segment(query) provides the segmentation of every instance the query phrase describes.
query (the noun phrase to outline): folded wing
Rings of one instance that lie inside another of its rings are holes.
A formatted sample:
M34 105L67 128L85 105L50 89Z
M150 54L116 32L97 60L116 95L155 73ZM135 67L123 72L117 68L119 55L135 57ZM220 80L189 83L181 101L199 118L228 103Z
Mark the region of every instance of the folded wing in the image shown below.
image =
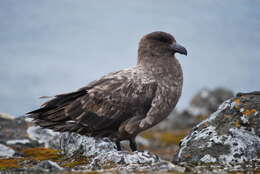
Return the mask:
M93 82L75 92L58 95L51 100L43 104L40 109L28 113L30 117L34 118L35 122L42 127L53 129L57 131L69 131L91 136L107 136L113 132L117 131L118 128L122 122L131 118L137 112L146 112L149 110L156 86L154 83L147 84L137 83L128 72L119 71L105 76L99 80Z

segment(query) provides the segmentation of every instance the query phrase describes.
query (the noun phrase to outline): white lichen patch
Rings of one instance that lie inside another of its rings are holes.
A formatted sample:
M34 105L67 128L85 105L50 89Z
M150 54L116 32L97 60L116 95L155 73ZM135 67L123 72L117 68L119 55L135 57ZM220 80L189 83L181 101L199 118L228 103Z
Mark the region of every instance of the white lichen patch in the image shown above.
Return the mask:
M213 163L217 161L217 159L208 154L204 156L199 160L202 162L209 163Z
M257 158L257 153L260 149L260 138L255 135L250 133L247 131L242 129L232 128L229 130L230 134L226 140L225 139L224 145L229 145L230 149L230 153L228 154L222 155L219 157L219 161L220 160L227 164L234 163L243 163L243 162L252 160Z
M50 164L52 166L59 170L63 170L63 168L58 165L58 163L48 160L48 161Z
M242 113L246 110L244 108L240 108L240 112Z
M243 124L245 124L249 123L249 117L248 117L244 115L240 117L241 120Z
M53 161L49 160L44 160L37 164L37 168L38 168L45 172L49 172L51 171L55 173L56 172L58 172L65 169L60 166L59 165L59 164Z
M0 144L0 157L13 157L15 153L16 152L12 149L2 144Z
M17 139L13 140L9 140L5 143L9 145L22 144L26 144L30 143L30 140L26 139Z
M214 135L215 133L215 127L211 126L210 126L206 127L206 128L199 131L194 139L195 140L204 139L208 137L210 135L211 136L214 131Z

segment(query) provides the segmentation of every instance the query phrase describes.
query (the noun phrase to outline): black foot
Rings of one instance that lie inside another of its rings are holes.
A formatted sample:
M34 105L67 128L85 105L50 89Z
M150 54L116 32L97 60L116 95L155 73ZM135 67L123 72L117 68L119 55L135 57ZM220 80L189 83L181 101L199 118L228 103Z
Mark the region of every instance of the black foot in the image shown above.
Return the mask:
M120 151L121 151L121 146L120 141L116 141L117 150Z
M240 92L235 95L238 97L239 97L243 95L260 95L260 91L254 91L252 92L244 93Z
M136 139L129 139L130 145L130 147L132 151L136 151L137 150L137 146L135 140Z

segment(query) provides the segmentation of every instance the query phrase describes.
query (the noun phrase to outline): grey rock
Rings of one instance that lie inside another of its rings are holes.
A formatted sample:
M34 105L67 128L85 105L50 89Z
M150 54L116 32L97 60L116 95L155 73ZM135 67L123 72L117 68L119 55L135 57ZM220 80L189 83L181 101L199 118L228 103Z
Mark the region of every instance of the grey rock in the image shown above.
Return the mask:
M183 139L181 143L178 151L174 157L174 162L182 162L195 163L199 162L206 163L237 164L247 162L258 159L260 155L260 117L259 113L260 109L260 95L246 95L229 99L219 106L218 110L207 119L195 126L188 136Z
M190 103L190 105L187 109L187 110L190 114L195 116L198 115L209 115L217 110L219 105L228 99L234 97L234 93L232 91L225 88L217 88L212 90L205 88L204 88L195 95L192 99Z
M11 116L7 116L6 114L0 114L0 143L6 144L5 143L6 141L12 139L21 139L28 138L27 135L26 131L28 126L27 122L22 118L15 118Z
M44 160L46 161L42 161L39 163L34 167L33 167L36 171L49 172L58 172L63 170L65 170L61 167L55 162L48 160Z
M26 132L27 132L28 136L31 140L37 141L39 144L43 144L45 148L58 148L60 147L59 142L60 133L49 129L44 129L39 126L32 126L28 128Z
M0 157L13 157L15 155L15 151L9 147L6 146L2 144L0 144Z
M89 169L96 169L94 170L100 169L105 165L109 163L118 167L122 166L122 165L130 167L136 165L145 165L149 166L149 165L158 163L161 160L157 156L146 151L141 152L139 151L134 152L122 151L116 151L116 145L107 138L100 139L96 139L92 137L83 136L76 133L62 133L60 137L60 146L63 153L69 156L74 156L75 154L80 155L87 157L91 159L91 163L85 167Z
M89 160L89 164L78 167L73 168L73 170L83 171L86 170L98 170L102 169L106 166L119 169L121 168L125 168L129 170L136 170L141 167L143 170L147 169L156 168L159 170L159 166L163 169L167 168L170 169L172 164L168 162L161 160L158 156L151 153L147 151L137 151L133 152L125 151L118 151L115 144L107 138L98 139L91 137L83 136L76 133L67 133L69 132L61 133L55 132L51 130L47 129L43 129L37 126L32 127L28 128L29 137L40 142L44 143L45 147L60 149L62 153L69 158L74 158L82 156L87 158Z
M1 143L10 147L14 149L19 150L26 148L39 147L40 145L38 142L31 139L29 137L27 133L27 129L30 125L31 123L27 121L25 117L22 117L16 118L12 116L5 114L0 114L0 143Z

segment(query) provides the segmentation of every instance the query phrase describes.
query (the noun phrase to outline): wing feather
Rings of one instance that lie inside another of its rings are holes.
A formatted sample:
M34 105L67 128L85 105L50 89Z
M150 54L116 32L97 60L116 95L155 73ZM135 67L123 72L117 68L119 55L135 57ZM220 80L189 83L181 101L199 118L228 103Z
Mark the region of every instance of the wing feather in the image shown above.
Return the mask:
M141 83L136 83L129 74L121 71L105 76L97 81L92 82L87 86L82 88L75 92L57 95L52 99L43 104L41 108L28 113L30 117L34 118L36 123L43 127L50 128L59 131L74 131L83 134L96 135L105 130L118 128L122 122L130 118L139 110L144 110L148 111L155 91L155 83L145 84L143 88ZM150 89L146 89L148 85ZM149 107L147 108L141 108L143 107ZM137 95L144 95L140 96Z

